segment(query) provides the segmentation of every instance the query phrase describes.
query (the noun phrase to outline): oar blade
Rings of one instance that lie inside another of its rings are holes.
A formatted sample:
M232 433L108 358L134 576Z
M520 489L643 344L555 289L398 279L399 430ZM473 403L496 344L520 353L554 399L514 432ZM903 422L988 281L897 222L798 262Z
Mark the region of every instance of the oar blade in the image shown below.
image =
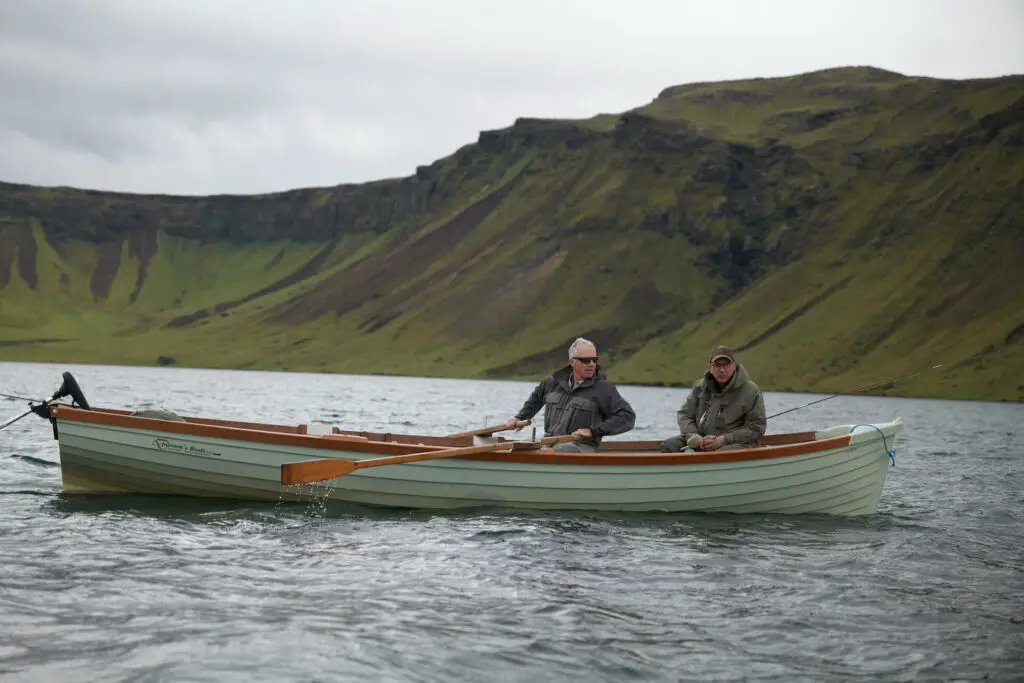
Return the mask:
M315 460L286 463L281 466L281 485L292 485L310 483L327 480L346 475L357 469L355 461L337 458Z

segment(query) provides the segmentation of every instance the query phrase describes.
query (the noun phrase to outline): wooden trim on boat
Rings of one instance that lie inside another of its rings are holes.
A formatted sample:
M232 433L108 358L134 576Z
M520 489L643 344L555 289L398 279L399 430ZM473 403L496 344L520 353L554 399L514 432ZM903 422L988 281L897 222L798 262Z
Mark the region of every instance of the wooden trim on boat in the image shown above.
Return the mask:
M470 460L511 461L519 463L593 465L666 465L732 462L792 456L845 447L849 445L850 435L845 435L822 440L756 448L709 452L675 453L648 452L644 453L628 452L566 453L551 450L513 451L510 455L492 454L466 456Z
M455 446L472 444L472 437L448 437L370 432L366 431L342 430L335 426L331 428L331 432L323 435L310 435L319 438L339 438L343 440L347 437L378 442L388 442L443 447L447 448ZM293 425L285 425L221 419L181 416L186 424L201 425L308 436L308 424ZM128 417L134 420L141 419L147 420L156 419L133 415L130 411L122 410L96 408L91 411ZM69 406L57 405L51 408L51 414L58 408L75 409ZM186 433L199 433L190 430Z
M371 432L363 431L336 430L335 434L345 437L360 438L379 443L397 443L406 445L427 446L434 446L445 448L473 445L472 437L454 437Z
M235 423L250 425L246 427L216 424L209 424L210 420L189 418L182 422L149 418L131 415L125 411L83 410L64 405L51 406L51 413L57 419L118 427L131 428L223 439L356 452L400 454L444 447L440 446L422 446L389 442L376 442L356 437L346 438L347 435L332 434L330 439L297 433L292 426L289 431L272 430L278 425L259 425L255 423Z
M297 427L188 417L182 422L134 416L127 411L98 409L84 410L61 404L51 406L51 413L56 419L206 437L343 451L382 454L405 454L451 447L452 438L402 435L411 441L375 441L372 437L387 437L396 435L365 432L344 432L337 430L326 438L302 434ZM510 453L463 456L467 459L524 463L582 465L657 465L717 463L785 457L844 447L851 441L849 435L814 441L814 432L775 435L775 444L751 449L690 453L630 452L625 450L642 443L649 450L653 441L638 441L608 442L616 450L594 453L567 453L550 450L514 450ZM434 440L446 442L441 445L430 445Z
M358 437L376 442L388 442L445 447L466 445L472 443L471 437L435 436L353 430L345 430L333 425L329 434ZM221 419L183 416L183 420L188 423L253 430L264 432L278 432L290 434L307 435L307 424L285 425ZM659 451L661 440L618 440L602 442L600 449L607 452L646 451ZM761 437L761 446L771 446L814 441L817 434L812 431L791 433L769 434ZM132 415L130 411L104 408L95 408L91 411L131 417L135 419L151 419ZM59 404L52 407L51 412L60 407L75 409L70 406L63 406ZM504 436L498 439L505 440Z
M185 423L253 430L306 435L306 425L283 425L232 420L226 420L211 418L191 417L181 416ZM134 420L152 420L156 419L133 415L131 411L105 408L92 408L89 412L128 417ZM61 404L51 405L51 414L56 415L56 409L67 410L86 412L71 406ZM335 426L334 433L339 433Z
M812 431L807 432L799 432L780 434L766 435L761 437L760 441L762 446L771 446L807 442L816 440L816 432Z
M601 452L616 452L635 451L660 452L661 441L655 440L647 440L617 441L603 441L600 447ZM761 438L761 446L773 446L816 441L816 432L810 431L781 434L767 435Z

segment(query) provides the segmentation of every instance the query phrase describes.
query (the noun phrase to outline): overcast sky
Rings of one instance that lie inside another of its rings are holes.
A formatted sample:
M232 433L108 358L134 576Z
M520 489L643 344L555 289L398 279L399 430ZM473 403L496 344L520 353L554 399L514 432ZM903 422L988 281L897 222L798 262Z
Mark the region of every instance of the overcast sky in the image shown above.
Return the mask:
M1024 0L785 1L669 0L407 0L0 0L0 180L140 192L195 194L260 192L404 176L476 139L480 130L506 127L517 117L583 117L641 106L667 86L688 82L783 75L842 65L870 65L910 74L962 78L1024 73Z

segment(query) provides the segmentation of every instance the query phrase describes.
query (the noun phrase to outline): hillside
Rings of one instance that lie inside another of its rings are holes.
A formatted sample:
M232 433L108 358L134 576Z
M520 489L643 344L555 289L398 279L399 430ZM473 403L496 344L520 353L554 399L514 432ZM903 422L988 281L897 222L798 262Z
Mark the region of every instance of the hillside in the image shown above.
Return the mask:
M584 120L520 119L401 179L253 196L184 197L135 195L0 183L0 355L3 359L519 378L540 376L564 360L565 346L580 333L595 339L610 375L618 381L688 385L701 373L707 349L719 342L733 344L764 389L839 392L938 363L947 367L896 387L892 394L1024 401L1024 76L957 82L910 77L870 68L848 68L783 78L683 85L666 89L644 107Z

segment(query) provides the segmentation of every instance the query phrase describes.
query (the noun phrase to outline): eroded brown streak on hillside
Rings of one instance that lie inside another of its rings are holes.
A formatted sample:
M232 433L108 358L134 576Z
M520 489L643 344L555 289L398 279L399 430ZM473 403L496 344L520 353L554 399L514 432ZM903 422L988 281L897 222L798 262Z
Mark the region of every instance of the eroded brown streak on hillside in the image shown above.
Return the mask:
M825 290L794 310L750 340L736 348L737 352L745 351L775 334L833 294L848 286L853 279L851 275L832 285Z
M470 274L477 277L474 287L450 307L453 316L446 328L458 338L480 338L499 333L499 328L511 319L518 319L525 291L546 281L552 270L544 264L564 261L567 254L556 245L546 245L541 253L531 258L525 258L521 254L497 267L487 268L484 274L479 267L481 261L510 246L527 226L546 210L539 209L517 218L499 230L493 238L483 243L465 260L452 263L429 277L418 292L418 301L409 297L404 300L405 308L423 305L422 302L435 302L445 294L446 282L470 268L477 271Z
M444 298L452 289L452 284L464 275L474 278L474 287L460 289L461 295L448 310L457 312L447 328L458 337L476 337L496 333L498 329L516 316L509 311L523 308L515 303L523 288L544 288L554 269L542 266L562 263L565 256L557 245L549 246L540 257L524 261L518 258L499 267L486 268L485 262L494 263L493 257L500 251L511 247L531 224L555 213L559 201L564 201L587 176L588 169L584 168L567 176L551 188L551 194L557 199L532 208L503 225L499 223L489 226L492 236L465 253L462 258L446 263L421 281L395 282L400 289L391 291L377 303L374 313L360 323L359 329L365 333L374 332L410 310L428 308ZM509 199L514 188L508 185L508 190L500 199L499 205ZM418 241L406 245L413 250L418 247ZM446 229L446 225L430 232L440 232ZM513 206L519 206L523 203L516 200Z
M0 347L10 347L59 342L66 341L68 339L56 338L35 338L33 339L11 340L0 340Z
M22 221L0 223L0 287L11 282L12 268L16 258L20 275L31 289L36 289L38 282L36 263L38 249L28 220Z
M381 250L354 267L329 278L298 302L292 302L277 316L276 321L285 324L302 324L332 312L340 316L358 308L367 301L392 293L401 283L414 281L417 275L451 250L453 246L479 226L503 201L515 184L513 180L467 208L439 228L422 237L413 244L403 243L390 250Z
M108 295L119 268L122 248L124 239L103 244L100 250L100 255L90 280L90 288L95 299L106 298Z
M565 350L577 335L595 342L602 358L602 364L606 369L613 363L612 359L626 357L651 340L676 328L681 322L672 315L680 304L676 297L660 290L650 279L642 279L634 283L615 309L614 324L584 330L564 339L554 346L546 350L526 355L519 359L486 369L483 374L488 377L506 377L511 375L542 374L565 365Z
M281 261L284 256L285 252L285 248L281 248L277 253L264 267L267 271L275 266Z
M264 288L240 299L219 303L214 307L213 312L218 314L223 313L243 304L273 293L296 284L315 275L339 243L339 239L334 239L294 271ZM173 318L164 326L168 328L183 327L209 316L211 312L207 309L201 309L189 314Z
M953 367L959 368L971 366L990 358L994 355L1005 352L1007 348L1024 340L1024 323L1021 323L1009 332L999 345L990 345L965 359L954 364ZM1017 388L1024 392L1024 386L1021 385ZM1024 400L1024 393L1022 395L1020 400Z
M1018 342L1024 340L1024 323L1021 323L1014 328L1005 338L1003 344L1007 346Z
M158 233L156 228L148 228L132 232L129 236L129 254L139 261L138 275L136 284L130 296L130 301L134 302L137 298L145 281L150 260L158 252Z
M482 242L460 259L449 262L419 282L397 284L402 288L388 294L379 304L379 311L362 322L359 329L365 332L372 332L410 310L430 307L442 299L451 291L453 282L464 275L477 278L467 301L466 297L461 297L453 310L459 311L448 327L455 335L472 337L486 334L494 320L507 320L510 312L508 291L502 298L499 291L517 279L509 273L510 268L507 263L504 268L486 269L482 263L510 245L529 224L551 208L546 207L525 214L503 226L496 227L492 237ZM527 263L515 261L519 271L533 279L546 280L549 271L537 267L558 254L559 247L553 247L546 250L542 259L532 259ZM565 253L555 259L561 263Z

